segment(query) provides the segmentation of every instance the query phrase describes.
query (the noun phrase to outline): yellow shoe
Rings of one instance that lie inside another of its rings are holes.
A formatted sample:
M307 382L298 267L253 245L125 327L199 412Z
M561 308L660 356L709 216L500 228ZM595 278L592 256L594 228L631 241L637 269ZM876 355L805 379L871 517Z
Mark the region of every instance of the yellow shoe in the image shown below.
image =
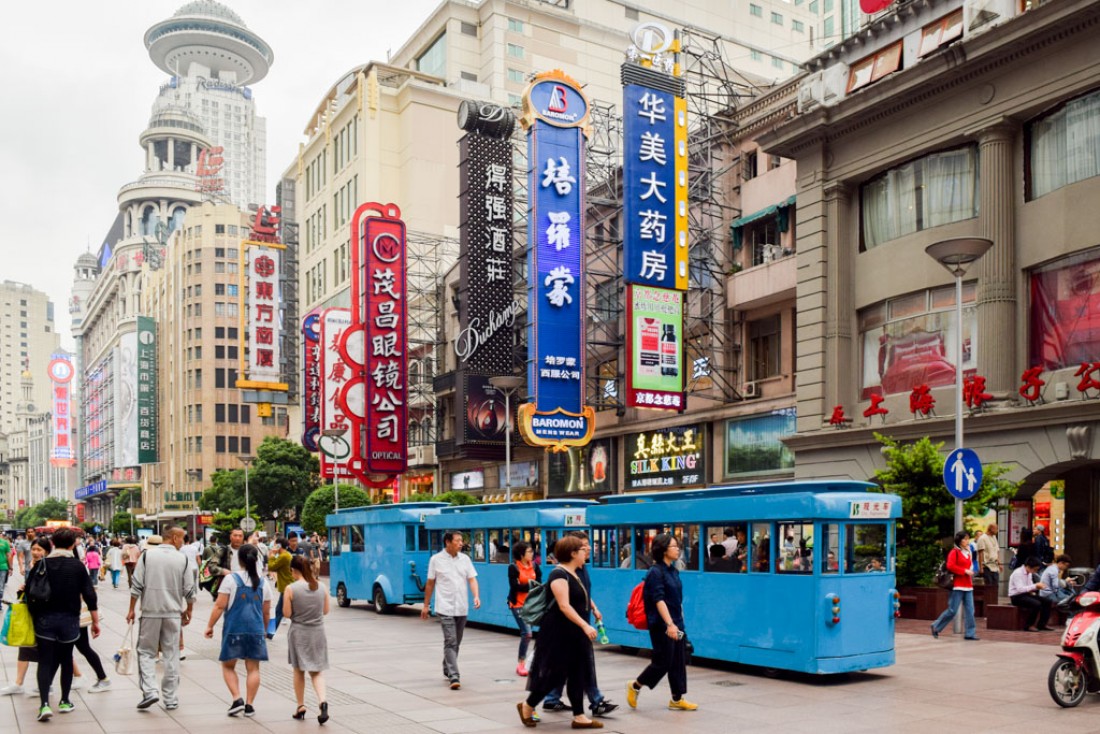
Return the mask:
M698 709L698 704L692 703L683 698L678 701L670 700L668 706L669 710L693 711Z
M628 705L632 708L636 708L639 690L635 689L632 682L628 682L626 686L626 697Z

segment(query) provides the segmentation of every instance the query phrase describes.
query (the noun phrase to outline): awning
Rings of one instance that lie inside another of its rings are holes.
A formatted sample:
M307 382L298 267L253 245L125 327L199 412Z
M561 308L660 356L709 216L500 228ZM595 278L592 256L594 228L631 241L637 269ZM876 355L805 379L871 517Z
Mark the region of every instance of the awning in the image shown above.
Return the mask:
M779 232L787 232L789 225L788 208L796 203L796 196L792 195L782 202L775 204L753 213L733 220L730 226L734 251L740 251L742 244L742 228L746 225L765 217L778 214Z

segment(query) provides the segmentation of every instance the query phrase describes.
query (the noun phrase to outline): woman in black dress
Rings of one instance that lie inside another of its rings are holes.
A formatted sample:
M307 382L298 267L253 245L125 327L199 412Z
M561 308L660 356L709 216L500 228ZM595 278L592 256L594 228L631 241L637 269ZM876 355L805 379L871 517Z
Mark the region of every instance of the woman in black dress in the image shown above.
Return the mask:
M584 540L573 536L565 536L555 544L554 554L559 563L548 576L553 601L542 618L537 646L528 681L529 697L516 705L522 722L527 727L536 727L535 710L548 693L564 683L573 713L572 729L591 729L602 728L603 724L584 715L583 696L589 673L589 660L592 641L596 638L597 632L587 621L591 605L586 589L577 576L577 571L587 560Z

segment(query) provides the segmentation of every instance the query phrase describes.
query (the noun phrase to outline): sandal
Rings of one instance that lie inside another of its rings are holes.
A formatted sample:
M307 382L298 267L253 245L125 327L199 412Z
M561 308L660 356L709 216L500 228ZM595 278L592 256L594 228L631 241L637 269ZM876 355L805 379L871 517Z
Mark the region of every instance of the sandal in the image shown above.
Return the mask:
M524 726L529 728L533 728L537 726L537 721L532 717L525 716L523 709L523 703L521 702L516 706L521 720Z
M296 713L292 715L292 718L296 720L304 720L307 712L307 707L304 705L299 705L297 708Z

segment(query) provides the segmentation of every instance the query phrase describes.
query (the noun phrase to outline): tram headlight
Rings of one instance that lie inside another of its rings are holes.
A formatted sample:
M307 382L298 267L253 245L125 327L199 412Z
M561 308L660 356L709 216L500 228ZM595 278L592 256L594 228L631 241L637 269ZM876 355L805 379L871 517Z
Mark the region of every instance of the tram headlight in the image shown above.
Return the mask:
M839 624L840 620L840 596L834 593L826 594L826 600L829 606L829 610L831 613L831 624Z
M891 589L889 593L889 597L892 603L893 617L896 618L901 618L900 607L900 594L897 590Z

